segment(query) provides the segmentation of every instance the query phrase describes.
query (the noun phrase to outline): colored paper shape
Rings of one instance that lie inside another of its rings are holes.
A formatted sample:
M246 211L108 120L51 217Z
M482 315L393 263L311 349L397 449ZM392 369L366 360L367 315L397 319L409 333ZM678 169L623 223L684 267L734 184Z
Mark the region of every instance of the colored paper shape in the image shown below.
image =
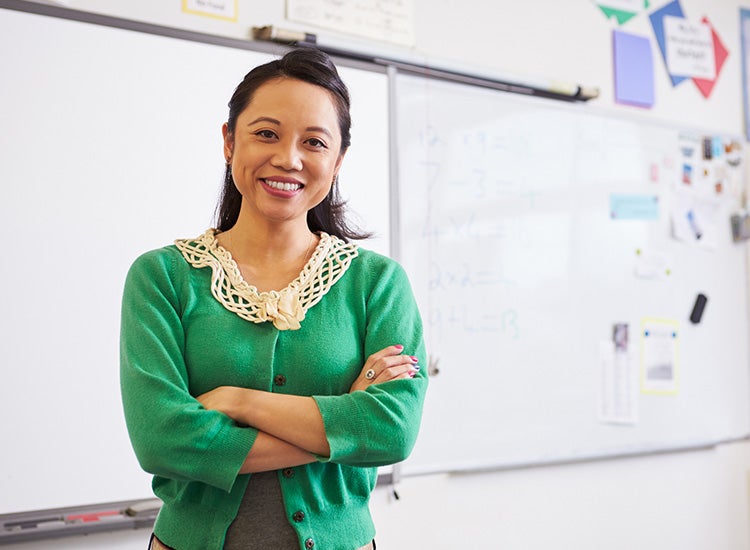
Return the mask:
M646 0L595 0L595 2L608 19L614 18L620 26L648 7L650 1Z
M613 46L615 81L615 102L643 107L653 107L655 94L653 58L650 41L646 37L615 30L613 30Z
M705 98L709 97L718 78L721 70L728 55L728 51L713 27L707 17L702 17L701 22L707 25L711 28L711 34L713 42L715 61L715 69L716 75L713 80L696 78L692 79L702 94Z
M681 6L679 0L674 0L653 13L649 16L656 39L659 46L666 66L667 59L666 56L666 39L664 29L664 16L671 16L684 18L684 14ZM688 79L690 77L680 76L675 76L670 74L672 85L675 86Z
M750 142L750 8L740 8L741 28L741 40L742 72L743 93L745 117L745 137Z
M614 220L655 220L659 218L659 203L658 196L654 195L626 194L612 194L610 197L610 217Z
M679 17L665 16L663 22L665 36L667 65L669 74L691 78L716 79L716 71L714 49L711 27L707 24Z

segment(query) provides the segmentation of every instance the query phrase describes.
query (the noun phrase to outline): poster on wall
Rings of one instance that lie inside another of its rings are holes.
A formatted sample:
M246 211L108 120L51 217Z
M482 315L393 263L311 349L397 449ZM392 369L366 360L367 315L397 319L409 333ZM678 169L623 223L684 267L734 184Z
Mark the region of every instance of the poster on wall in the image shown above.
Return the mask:
M707 17L702 17L699 21L686 18L679 0L675 0L653 12L649 17L657 42L661 50L673 87L687 80L692 80L704 98L709 99L729 53L721 38Z
M667 16L662 19L665 38L665 57L669 74L674 75L715 80L716 74L716 68L711 29L708 25L698 22L691 21L685 18L671 16Z
M750 44L750 9L741 8L740 12L741 32L742 64L742 74L745 122L745 135L747 140L750 141Z
M286 0L286 15L289 20L329 29L363 38L376 40L403 46L415 46L415 37L414 0L395 0L387 2L376 0L360 0L356 2L343 2L339 0Z

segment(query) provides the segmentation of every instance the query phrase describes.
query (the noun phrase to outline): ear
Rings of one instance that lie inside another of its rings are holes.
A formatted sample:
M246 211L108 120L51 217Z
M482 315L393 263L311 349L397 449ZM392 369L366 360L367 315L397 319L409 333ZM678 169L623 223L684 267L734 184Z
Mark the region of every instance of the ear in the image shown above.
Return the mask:
M334 169L334 174L333 181L337 178L345 156L347 151L348 151L348 148L341 152L336 162Z
M234 144L233 135L229 133L228 127L228 123L224 123L222 126L222 133L224 145L223 149L225 160L228 164L233 156L233 148Z

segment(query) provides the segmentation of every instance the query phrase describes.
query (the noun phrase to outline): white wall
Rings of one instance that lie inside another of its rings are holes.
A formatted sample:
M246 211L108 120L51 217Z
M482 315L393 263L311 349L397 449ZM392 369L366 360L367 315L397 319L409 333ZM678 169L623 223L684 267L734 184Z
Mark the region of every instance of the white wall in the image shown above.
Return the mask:
M415 8L416 45L412 48L397 47L361 39L324 29L306 27L300 23L285 20L285 0L269 0L262 2L239 0L238 22L232 22L181 12L181 2L154 2L150 0L36 0L40 3L53 4L202 32L244 39L249 38L251 27L272 24L286 29L307 30L316 33L321 43L437 65L452 65L465 70L540 78L598 86L602 93L596 104L641 113L639 108L615 106L613 98L612 46L611 30L618 25L607 20L592 0L577 0L562 2L558 0L413 0ZM651 0L649 9L621 26L621 30L650 37L654 54L656 90L656 106L644 112L658 118L729 133L741 133L742 116L739 21L739 6L750 7L750 2L741 0L680 0L685 16L694 21L707 16L730 52L710 100L705 100L691 81L675 87L671 85L647 15L670 1Z
M399 485L400 501L394 501L385 490L377 491L372 502L382 548L394 550L417 548L445 549L494 548L531 550L553 548L584 550L650 549L659 550L750 549L748 474L750 467L750 443L734 443L715 450L487 474L407 478ZM706 100L690 81L672 88L645 13L621 27L625 30L651 37L655 57L656 103L652 110L615 105L613 98L611 35L612 27L591 0L564 1L556 0L495 1L483 0L415 0L417 47L405 50L364 42L316 29L322 41L438 64L459 64L465 69L561 80L600 87L602 93L596 103L604 107L720 132L743 133L739 22L739 5L750 7L750 0L680 0L688 19L708 16L730 53L710 99ZM180 13L180 2L154 2L150 0L69 0L57 3L76 8L221 35L246 38L251 25L275 24L289 29L301 27L284 19L284 0L257 2L241 0L238 24ZM138 531L60 540L57 549L110 548L120 550L144 548L149 533ZM31 543L7 547L11 549L41 550L50 544ZM663 0L652 1L650 11L668 3Z

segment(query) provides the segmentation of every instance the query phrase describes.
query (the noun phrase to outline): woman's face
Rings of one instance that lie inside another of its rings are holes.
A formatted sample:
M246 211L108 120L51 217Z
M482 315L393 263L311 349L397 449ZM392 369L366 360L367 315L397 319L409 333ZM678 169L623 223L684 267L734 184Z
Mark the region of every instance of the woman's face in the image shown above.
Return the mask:
M343 159L337 113L333 98L324 88L295 79L277 78L266 83L257 89L250 103L237 119L234 135L228 135L226 123L223 128L225 158L230 159L234 182L243 198L241 210L274 222L306 219L307 212L322 201L328 193Z

